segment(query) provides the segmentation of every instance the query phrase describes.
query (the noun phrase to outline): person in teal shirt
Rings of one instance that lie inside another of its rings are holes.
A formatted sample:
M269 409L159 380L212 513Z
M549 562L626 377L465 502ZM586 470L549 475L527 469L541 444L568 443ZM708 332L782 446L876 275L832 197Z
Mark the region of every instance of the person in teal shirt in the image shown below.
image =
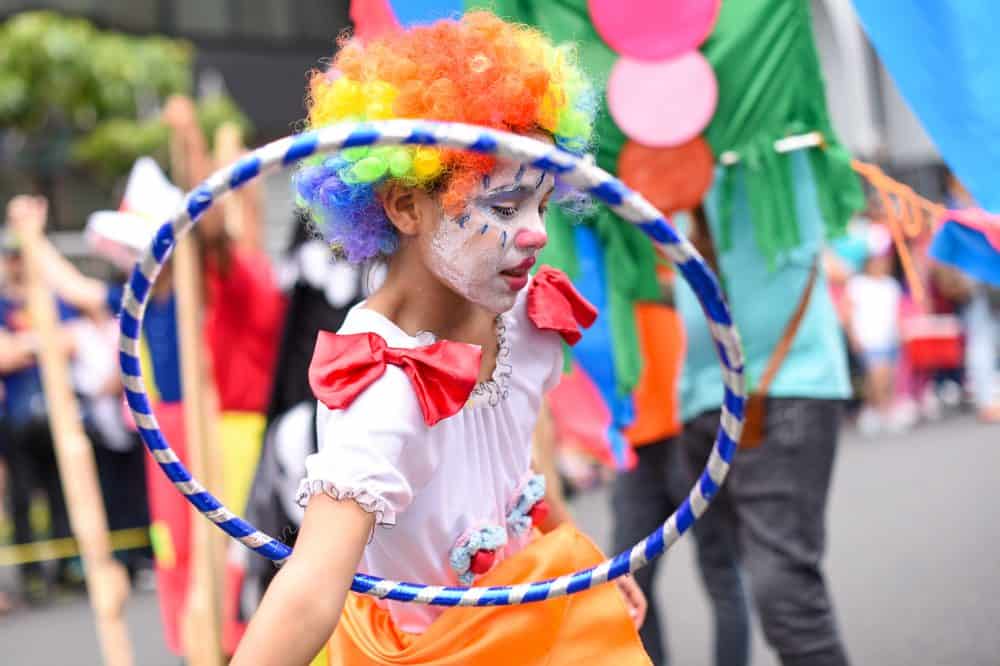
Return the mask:
M730 248L716 252L721 281L744 347L749 390L753 390L795 310L812 268L825 248L824 225L816 201L815 187L805 155L792 156L793 177L799 185L796 196L800 242L798 246L778 257L776 266L769 268L767 259L757 247L742 181L737 173L733 196ZM844 337L839 325L824 274L819 271L809 303L790 350L768 391L770 397L843 400L850 397L851 391ZM716 349L708 330L708 323L694 294L685 282L678 280L677 299L689 342L680 387L682 421L688 421L703 412L720 408L723 396L722 377ZM705 200L704 208L711 238L720 238L719 193L714 188Z
M820 259L827 239L807 154L790 156L791 177L796 186L797 243L773 256L764 256L755 237L741 165L733 174L728 231L723 233L719 187L712 189L704 203L704 215L692 218L692 239L709 260L715 262L745 349L748 389L754 390L802 297L814 264L820 262L810 299L790 349L768 390L763 442L757 447L739 449L726 482L705 515L695 525L701 570L708 587L743 584L731 575L734 559L749 584L767 641L786 666L848 664L821 569L825 537L825 509L841 419L841 402L851 394L845 343L827 287ZM703 467L714 442L723 395L720 366L704 315L691 288L677 281L677 306L686 327L688 349L680 383L681 416L685 426L682 443L690 477Z

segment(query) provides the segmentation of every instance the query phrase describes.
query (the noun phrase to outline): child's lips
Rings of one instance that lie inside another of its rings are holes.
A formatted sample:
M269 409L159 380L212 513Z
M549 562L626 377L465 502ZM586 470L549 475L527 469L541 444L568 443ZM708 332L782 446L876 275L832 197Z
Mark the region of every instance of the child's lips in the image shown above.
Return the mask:
M533 267L536 262L535 257L528 257L518 265L500 272L501 277L506 281L511 291L519 291L526 286L528 279L528 272Z
M502 277L506 282L510 290L515 292L521 290L527 285L528 279L527 271L520 275L514 275L507 272L501 273Z

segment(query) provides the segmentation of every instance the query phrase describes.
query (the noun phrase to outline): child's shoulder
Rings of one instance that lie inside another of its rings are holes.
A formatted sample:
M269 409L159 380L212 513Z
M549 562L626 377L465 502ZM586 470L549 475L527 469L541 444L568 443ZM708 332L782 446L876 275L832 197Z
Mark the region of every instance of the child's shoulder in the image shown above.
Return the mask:
M309 371L310 385L316 398L329 409L340 410L351 408L355 413L370 410L372 415L385 417L387 409L404 412L409 421L421 421L429 427L457 413L467 400L475 385L481 361L481 350L477 346L443 340L435 341L432 334L409 335L384 315L357 305L350 311L338 333L320 332Z
M363 302L350 309L337 333L339 335L351 335L365 333L373 333L379 336L391 347L413 348L420 345L422 341L422 335L410 336L386 316L365 306Z

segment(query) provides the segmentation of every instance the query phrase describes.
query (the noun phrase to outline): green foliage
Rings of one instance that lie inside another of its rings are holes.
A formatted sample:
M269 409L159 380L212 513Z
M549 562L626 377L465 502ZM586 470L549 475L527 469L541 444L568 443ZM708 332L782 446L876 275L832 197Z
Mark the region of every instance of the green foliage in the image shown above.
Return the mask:
M193 49L188 42L157 37L135 37L97 29L85 19L63 17L55 13L42 11L21 13L0 24L0 124L29 132L41 130L48 122L66 125L77 131L88 131L110 118L135 117L169 94L190 92Z
M232 98L225 94L220 93L198 100L197 107L197 112L199 123L204 134L209 142L213 141L217 129L222 125L228 122L233 123L239 128L242 139L246 141L252 132L253 127L251 121L240 109Z
M169 136L168 127L157 119L144 122L127 119L111 119L100 124L92 131L74 143L71 150L71 160L75 163L87 166L101 180L110 181L127 172L138 157L145 155L153 157L161 164L166 164L168 160L167 148Z
M162 164L167 164L169 132L166 126L157 118L146 121L117 118L102 122L83 137L74 142L71 152L71 161L89 167L101 180L112 180L126 173L138 157L145 155L151 156ZM210 144L218 127L227 122L236 123L245 139L252 130L252 124L229 96L220 94L198 101L197 113L200 126Z
M133 36L95 28L90 22L45 11L19 13L0 24L0 128L12 129L41 140L30 142L37 149L49 136L72 137L46 151L60 153L62 161L84 166L101 179L109 181L126 173L138 156L150 155L165 163L169 130L155 117L164 100L172 94L190 94L192 87L193 46L187 41L153 36ZM228 95L219 94L198 102L198 118L209 142L222 122L236 122L245 137L253 130L249 120Z

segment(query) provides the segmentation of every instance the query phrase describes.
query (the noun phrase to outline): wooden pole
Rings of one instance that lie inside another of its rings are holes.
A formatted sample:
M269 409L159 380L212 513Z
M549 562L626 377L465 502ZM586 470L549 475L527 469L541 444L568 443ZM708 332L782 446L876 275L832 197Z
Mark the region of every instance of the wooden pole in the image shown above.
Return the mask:
M173 254L173 275L177 306L184 420L188 460L193 476L209 488L220 488L212 456L217 408L203 336L203 291L197 237L191 232L179 240ZM223 562L222 533L192 507L192 565L182 632L186 656L191 666L220 666L223 662L221 636L221 598ZM171 170L175 183L187 189L193 186L199 174L192 172L191 135L185 132L201 131L190 123L174 127L170 140ZM174 106L184 105L183 112L194 114L190 100L182 100Z
M235 192L228 192L222 196L219 202L225 222L226 233L238 243L253 244L256 240L256 230L249 225L246 214L251 203L245 195L245 190L241 188ZM216 164L221 165L231 164L240 158L243 153L243 141L240 137L239 127L232 123L223 123L215 133L215 152L213 156Z
M225 221L224 225L228 235L243 247L258 249L261 243L260 234L259 211L260 205L256 179L252 180L235 192L227 192L220 200ZM225 123L217 129L214 139L214 161L217 166L224 166L234 163L246 152L239 127L233 123Z
M113 558L106 516L91 445L85 434L71 383L66 345L61 331L54 297L44 281L38 248L40 237L27 232L22 239L28 285L28 308L39 339L39 361L58 468L72 531L80 547L89 599L96 621L99 644L106 664L113 666L129 666L133 663L132 650L124 617L124 605L129 593L128 579L123 566Z

